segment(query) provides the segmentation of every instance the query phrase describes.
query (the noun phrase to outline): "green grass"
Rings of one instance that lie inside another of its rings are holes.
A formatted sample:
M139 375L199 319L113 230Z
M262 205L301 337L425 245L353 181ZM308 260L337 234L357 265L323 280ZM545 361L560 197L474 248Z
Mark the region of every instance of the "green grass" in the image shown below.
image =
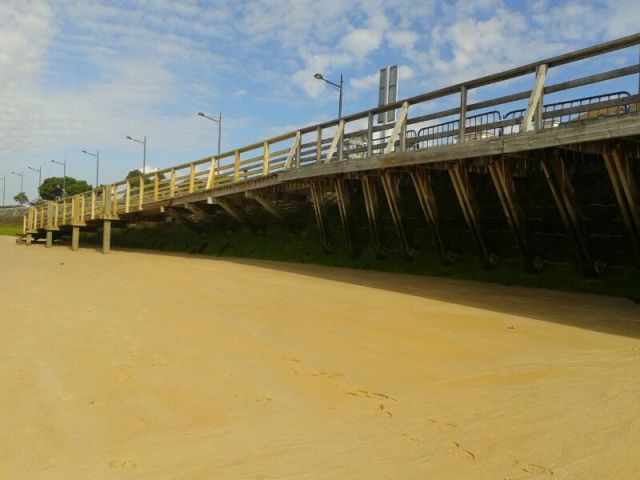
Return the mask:
M114 229L112 236L112 246L119 247L140 248L208 255L222 257L236 257L324 265L329 266L472 280L502 284L565 290L578 292L619 296L640 300L640 269L632 267L608 267L598 278L589 278L582 275L574 265L558 263L545 263L541 273L526 272L519 261L506 259L501 261L496 268L488 269L482 266L478 257L471 255L461 255L452 266L442 266L434 254L424 253L408 262L399 251L392 251L383 259L376 258L371 248L366 248L355 258L346 246L339 245L330 253L324 252L315 229L310 228L296 234L273 226L265 235L255 235L245 231L235 231L229 237L219 233L198 234L179 226L170 224L129 230ZM98 235L87 234L86 239L97 243L100 239Z
M22 232L23 227L22 225L12 224L4 224L0 223L0 235L12 236L23 233Z

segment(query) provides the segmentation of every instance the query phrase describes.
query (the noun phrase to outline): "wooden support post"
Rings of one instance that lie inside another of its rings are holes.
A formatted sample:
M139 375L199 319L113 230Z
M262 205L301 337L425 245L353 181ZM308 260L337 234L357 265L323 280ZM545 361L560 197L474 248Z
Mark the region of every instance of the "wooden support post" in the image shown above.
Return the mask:
M51 230L46 230L46 241L45 246L46 248L50 248L52 247L53 239L53 231Z
M106 254L110 253L111 243L111 220L103 220L103 242L102 253Z
M266 211L279 220L282 221L284 220L284 215L278 207L268 198L264 195L248 191L245 194L246 198L250 198L253 199L261 205Z
M418 167L410 170L410 175L426 222L431 232L436 245L438 256L441 263L447 265L453 263L455 256L451 251L446 250L441 230L436 200L431 186L428 168Z
M377 191L375 183L375 176L368 174L366 174L361 177L361 182L367 216L376 256L380 258L386 256L380 225L378 220L379 206Z
M483 264L488 267L494 267L497 263L497 257L488 251L481 228L479 210L469 180L467 171L461 161L456 161L456 163L448 168L451 180L462 211L466 221L482 257Z
M500 201L509 226L520 251L526 268L538 271L541 269L541 260L533 257L530 246L526 228L526 224L523 210L517 196L516 192L509 160L503 157L498 159L493 159L489 161L488 169Z
M311 194L311 198L313 205L317 223L323 246L326 251L331 251L332 247L325 220L325 216L323 196L323 190L321 181L317 180L310 180L309 185Z
M33 238L32 233L27 233L25 239L25 244L27 245L31 245L32 243Z
M95 205L96 207L96 191L92 189L91 196L91 205L90 216L91 220L95 219L96 210Z
M625 151L621 147L605 148L603 155L605 165L610 178L615 196L621 211L622 217L628 232L630 242L636 258L637 262L640 263L640 202L637 189L632 170L632 165Z
M240 177L240 154L239 150L235 150L234 169L234 181L238 181Z
M72 240L71 249L76 252L79 248L79 240L80 228L77 226L72 226Z
M404 253L407 258L411 258L415 257L417 252L411 247L405 228L400 203L400 197L397 173L390 169L382 172L380 177L387 202L398 238Z
M336 195L337 202L346 242L355 256L359 253L354 238L354 232L353 223L351 215L351 208L348 187L348 180L342 177L333 179L333 185Z
M599 274L601 263L593 260L588 247L586 237L583 231L582 225L581 216L576 203L572 184L569 176L566 170L565 162L560 152L556 149L553 160L543 157L541 161L543 171L563 222L569 236L573 242L582 271L586 274Z

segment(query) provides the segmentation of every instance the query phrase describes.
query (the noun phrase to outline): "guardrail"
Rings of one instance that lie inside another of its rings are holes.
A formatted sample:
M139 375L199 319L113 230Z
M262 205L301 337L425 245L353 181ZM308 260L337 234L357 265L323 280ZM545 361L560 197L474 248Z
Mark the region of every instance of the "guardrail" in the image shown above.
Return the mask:
M300 129L222 153L156 171L56 201L30 208L24 218L24 232L55 228L64 225L82 225L91 220L116 218L120 215L142 210L146 206L164 200L218 188L231 183L257 179L285 171L325 163L361 158L464 142L479 141L501 135L512 134L556 126L562 123L586 120L602 115L624 115L637 110L640 96L622 92L554 103L544 106L543 96L640 73L640 65L631 65L550 85L544 85L549 69L640 44L640 33L630 36L398 101L394 103ZM472 103L468 103L468 94L473 89L514 79L535 73L534 84L531 89ZM453 96L458 99L456 107L411 117L410 112L420 106ZM527 107L502 116L495 107L526 100ZM392 110L397 111L395 122L375 126L376 115Z

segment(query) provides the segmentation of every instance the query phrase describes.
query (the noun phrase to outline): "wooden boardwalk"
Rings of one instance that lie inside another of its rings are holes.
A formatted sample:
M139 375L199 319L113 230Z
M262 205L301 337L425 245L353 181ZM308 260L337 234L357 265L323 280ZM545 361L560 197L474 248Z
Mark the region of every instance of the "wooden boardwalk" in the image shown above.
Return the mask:
M580 210L566 166L569 155L577 151L604 164L633 251L640 263L640 206L636 184L640 162L637 146L640 142L639 94L612 90L619 78L640 75L640 65L632 64L550 84L547 79L551 70L640 45L640 33L620 39L445 88L376 108L291 132L215 155L100 187L84 193L31 208L23 219L26 244L43 237L51 247L54 232L72 231L72 249L78 249L80 228L103 228L103 251L109 252L111 224L169 215L178 221L196 218L206 223L213 208L222 209L241 223L248 223L241 205L250 198L279 220L284 216L278 201L286 194L311 203L322 239L328 245L324 203L329 195L337 203L347 243L352 243L349 187L355 185L364 204L375 248L379 247L379 211L386 204L402 248L409 257L413 253L403 221L399 184L401 176L413 187L443 263L450 258L439 224L438 203L431 184L433 171L447 171L467 225L485 264L490 265L495 261L485 241L478 206L483 200L475 195L469 173L489 175L514 238L525 264L535 269L538 261L531 247L525 220L527 213L513 179L529 169L541 170L580 262L586 272L597 272L600 266L590 251L581 223ZM513 86L527 76L531 77L531 88L472 103L468 97L483 87ZM603 94L576 99L572 90L591 85ZM378 125L378 116L394 111L396 121ZM428 113L430 106L455 101L453 107ZM561 101L544 102L550 96Z

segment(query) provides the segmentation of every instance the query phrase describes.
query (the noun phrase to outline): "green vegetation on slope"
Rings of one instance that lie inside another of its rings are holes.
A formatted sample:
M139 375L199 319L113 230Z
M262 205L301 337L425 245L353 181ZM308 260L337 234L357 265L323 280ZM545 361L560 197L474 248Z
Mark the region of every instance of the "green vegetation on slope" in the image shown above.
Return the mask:
M371 248L364 248L356 258L346 246L340 244L330 253L324 253L315 229L306 229L296 234L276 226L270 227L267 234L256 235L244 230L237 230L227 236L220 233L196 233L176 224L163 224L130 229L113 229L112 246L149 249L226 257L237 257L323 265L330 266L465 279L503 284L567 290L588 293L614 295L640 300L640 270L632 267L608 267L599 278L587 278L580 274L574 265L558 263L545 263L542 273L531 273L524 271L520 262L511 260L502 260L495 269L483 268L477 255L460 255L452 266L442 266L434 254L424 252L412 261L407 261L399 251L389 251L385 259L376 258ZM86 234L86 239L97 243L100 239L99 235Z

